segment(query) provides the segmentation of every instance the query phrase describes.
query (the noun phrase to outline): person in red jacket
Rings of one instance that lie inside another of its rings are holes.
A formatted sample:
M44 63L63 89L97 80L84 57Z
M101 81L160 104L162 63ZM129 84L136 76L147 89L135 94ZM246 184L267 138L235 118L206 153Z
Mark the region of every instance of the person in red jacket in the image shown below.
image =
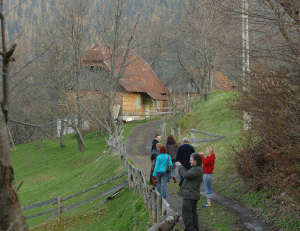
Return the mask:
M198 153L200 154L202 158L203 170L203 181L204 183L207 200L207 201L208 202L201 206L204 207L210 207L211 205L212 200L211 199L212 195L211 188L211 182L214 168L215 160L215 151L213 147L207 147L205 153L206 151L206 155L205 158L202 152Z

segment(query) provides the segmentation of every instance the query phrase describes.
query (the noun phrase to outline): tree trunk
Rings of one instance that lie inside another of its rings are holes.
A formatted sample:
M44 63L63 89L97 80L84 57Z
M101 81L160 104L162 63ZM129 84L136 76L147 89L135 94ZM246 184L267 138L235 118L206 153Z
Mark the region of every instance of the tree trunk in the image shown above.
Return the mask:
M63 120L61 120L61 125L60 136L60 140L61 148L62 148L66 147L64 141L64 136L65 124Z
M110 132L113 133L115 132L115 127L114 120L113 116L114 117L113 109L114 99L114 94L113 90L109 90L108 109L109 107L109 122Z
M86 147L83 139L79 129L77 128L79 127L75 127L76 129L77 136L76 134L77 140L78 148L80 152L84 150Z
M0 111L0 230L11 230L15 231L24 230L28 230L23 211L18 199L17 190L15 186L13 169L11 164L10 153L10 147L7 132L5 125L5 120L2 111Z
M208 78L209 76L209 84L208 82L209 88L209 93L212 93L213 91L213 73L214 71L212 67L209 67Z

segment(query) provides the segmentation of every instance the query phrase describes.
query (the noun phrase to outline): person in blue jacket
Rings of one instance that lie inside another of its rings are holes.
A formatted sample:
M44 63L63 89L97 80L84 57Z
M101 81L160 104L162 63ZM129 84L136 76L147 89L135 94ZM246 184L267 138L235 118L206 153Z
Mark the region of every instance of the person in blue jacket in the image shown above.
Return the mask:
M161 146L160 151L159 149L160 154L157 158L154 170L153 175L157 177L157 190L165 200L166 198L166 185L168 178L168 174L166 171L168 162L170 166L173 166L171 157L167 154L167 149L165 146ZM161 177L163 180L163 188L161 193L161 191Z

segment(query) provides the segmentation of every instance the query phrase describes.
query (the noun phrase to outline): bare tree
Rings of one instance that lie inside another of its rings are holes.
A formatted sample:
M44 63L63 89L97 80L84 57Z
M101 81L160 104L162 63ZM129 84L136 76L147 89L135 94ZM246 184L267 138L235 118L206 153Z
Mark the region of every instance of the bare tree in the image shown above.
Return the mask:
M87 17L86 19L88 5L87 4L88 0L77 0L75 1L60 1L56 7L56 11L55 12L57 16L53 23L47 22L46 28L47 29L43 36L43 40L45 45L53 44L48 56L48 60L52 63L51 67L53 71L49 72L49 79L56 79L54 84L52 80L52 88L58 97L56 101L49 101L53 104L56 104L56 117L62 121L61 128L68 122L68 126L72 126L76 132L77 136L77 142L79 150L81 151L86 148L81 134L84 116L81 100L82 100L82 88L81 73L82 69L81 58L85 49L87 34ZM67 92L71 94L75 92L76 105L68 105ZM61 140L61 146L64 146L63 140ZM75 116L76 119L72 120L70 118Z
M106 15L103 16L103 23L101 28L99 28L99 32L102 40L106 45L106 55L105 53L106 62L110 62L110 70L106 72L107 76L105 87L106 89L101 93L107 98L108 117L109 133L115 133L116 129L114 119L114 111L113 107L115 103L117 97L122 90L120 86L122 79L127 77L124 75L126 67L130 64L129 58L133 55L132 51L133 45L135 41L136 34L138 27L140 15L139 14L135 15L135 21L127 21L124 12L126 9L126 2L123 0L116 0L112 2L111 8Z
M189 75L195 88L198 89L200 94L205 93L205 85L208 84L208 91L212 93L213 87L213 78L214 72L222 66L223 49L219 41L225 38L224 29L228 23L228 19L224 19L213 6L212 2L208 0L199 2L199 1L190 0L185 4L186 10L186 14L182 24L178 30L180 35L185 38L185 39L178 42L181 48L182 49L178 49L178 58L181 65L190 75Z
M1 0L0 3L1 36L2 40L2 50L1 54L3 59L2 60L3 100L1 104L0 119L0 230L28 230L22 208L19 201L16 187L15 186L13 169L11 164L10 149L10 145L8 137L6 125L8 120L9 104L9 74L10 76L9 66L10 62L14 59L12 57L16 47L16 44L12 45L10 49L7 50L5 21L4 6L3 0Z

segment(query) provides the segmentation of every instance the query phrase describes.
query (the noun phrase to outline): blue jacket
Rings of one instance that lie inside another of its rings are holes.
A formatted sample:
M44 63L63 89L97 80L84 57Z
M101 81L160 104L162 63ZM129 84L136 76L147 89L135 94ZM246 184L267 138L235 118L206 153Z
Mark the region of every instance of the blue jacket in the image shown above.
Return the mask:
M156 173L159 172L166 172L168 161L168 157L169 159L169 165L173 166L172 163L171 157L166 153L161 153L157 158L153 174L153 176L156 176Z
M188 170L192 167L191 166L189 160L190 162L190 155L193 153L195 153L195 148L187 143L182 145L178 148L176 159L176 161L179 161L182 165L183 166Z

